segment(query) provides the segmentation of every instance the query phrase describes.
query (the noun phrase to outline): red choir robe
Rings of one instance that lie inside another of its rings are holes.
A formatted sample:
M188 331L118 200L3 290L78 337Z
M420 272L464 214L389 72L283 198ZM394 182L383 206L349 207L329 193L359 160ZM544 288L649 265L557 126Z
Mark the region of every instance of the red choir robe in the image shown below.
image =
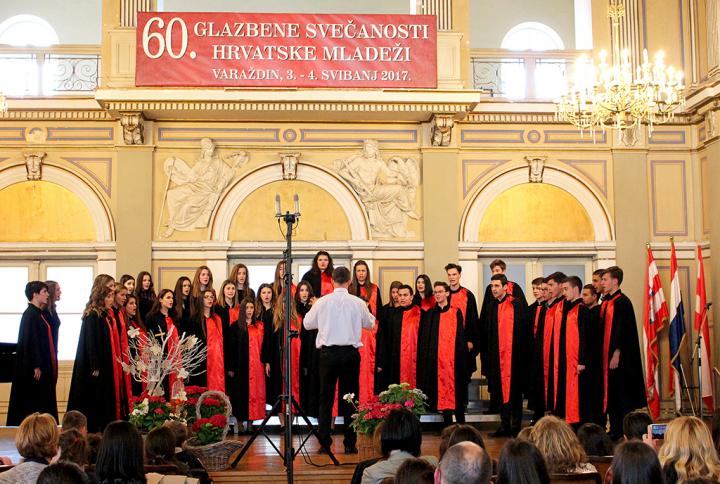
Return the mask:
M113 323L117 332L119 346L119 350L121 362L116 363L119 366L121 378L120 386L121 394L121 415L123 418L129 414L130 410L130 401L132 394L132 379L131 375L123 371L121 363L129 364L129 355L127 329L124 312L118 309L113 308L109 313L113 319Z
M547 406L554 412L558 405L558 401L557 396L559 384L560 362L561 351L560 347L565 309L565 300L561 297L556 305L556 309L553 314L552 329L552 342L551 346L552 362L552 374L550 378L549 386L551 386L551 405Z
M413 299L413 303L419 306L422 311L429 311L436 306L436 302L433 294L430 295L424 298L421 298L420 294L416 293Z
M122 411L122 397L123 373L120 362L121 353L116 319L112 315L112 310L110 310L105 320L110 336L111 353L113 365L112 366L113 381L115 390L115 416L117 420L123 418Z
M462 314L466 339L469 342L473 344L473 350L468 351L468 381L473 372L477 369L476 356L480 353L482 358L483 349L482 351L481 344L485 338L480 336L488 333L480 331L483 329L479 327L477 304L474 294L463 286L456 290L451 290L450 304L460 310Z
M172 317L163 315L162 313L157 313L148 316L148 320L146 324L148 331L154 335L156 339L160 340L164 338L172 332L167 344L167 353L171 354L179 341L178 330ZM166 392L166 397L171 399L173 387L177 379L176 373L171 373L168 377Z
M236 416L241 420L260 420L265 418L266 393L265 388L265 366L260 357L262 349L264 334L264 324L260 321L256 321L255 323L248 325L245 331L247 339L247 351L244 357L247 358L247 379L242 378L246 375L241 375L241 379L247 381L247 415Z
M358 400L361 404L369 401L375 393L374 390L375 370L376 356L376 345L377 321L372 329L362 328L362 332L361 336L362 346L359 350L361 360L360 364L359 391ZM379 290L377 285L373 284L369 296L364 286L360 286L359 291L359 297L366 301L370 311L377 319L378 308L382 306L379 303Z
M544 351L543 346L544 324L546 309L545 303L536 301L529 308L528 314L532 325L532 361L529 379L527 383L528 404L528 408L536 410L536 417L544 413L545 403Z
M522 306L522 302L507 294L502 300L495 299L493 305L490 309L489 318L490 324L488 338L489 356L488 360L489 368L488 384L491 391L500 397L500 404L509 403L511 399L522 398L522 385L529 362L527 358L527 348L529 329L524 319L526 312Z
M378 328L377 337L376 367L383 370L377 376L382 379L381 389L385 389L390 384L408 383L412 387L416 387L417 341L421 315L421 309L417 306L394 308L390 310L387 319Z
M559 308L561 311L560 297L547 304L545 308L544 317L542 321L542 331L538 328L539 334L541 338L540 345L541 349L540 353L542 366L542 395L544 408L550 410L553 408L554 398L550 398L552 387L551 377L555 373L550 371L551 369L552 343L553 345L555 315Z
M494 299L492 295L490 283L485 290L477 319L477 331L478 335L487 335L490 312ZM506 293L524 305L526 301L524 293L519 285L509 280L506 289ZM482 374L487 376L483 368L488 364L486 361L486 353L488 349L486 338L477 336L477 339L482 340L483 347L478 349L481 360L481 370Z
M417 371L417 386L429 397L427 402L430 409L440 411L462 409L467 401L467 386L465 382L467 378L467 348L462 319L462 312L449 304L442 308L437 306L422 315L418 338Z
M207 348L206 366L207 384L207 388L210 390L225 392L225 366L223 340L223 326L221 316L214 314L208 318L204 318L204 337Z
M313 290L313 295L316 297L320 297L333 292L334 290L331 274L326 274L325 272L317 273L311 271L306 272L303 276L301 280L309 282Z
M583 401L588 395L584 395L581 377L582 373L578 372L578 365L586 365L584 348L587 343L585 336L588 313L580 298L572 302L564 301L565 314L563 318L561 339L559 347L560 361L560 369L557 382L557 401L554 414L573 424L587 421L588 416L582 411Z

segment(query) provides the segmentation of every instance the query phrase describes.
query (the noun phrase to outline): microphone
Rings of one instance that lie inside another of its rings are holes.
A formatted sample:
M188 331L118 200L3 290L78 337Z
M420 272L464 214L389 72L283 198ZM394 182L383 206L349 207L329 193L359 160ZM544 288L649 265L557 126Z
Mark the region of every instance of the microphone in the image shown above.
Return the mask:
M276 194L275 199L275 203L276 217L279 218L282 216L281 212L281 208L280 195L278 194Z
M299 198L298 194L294 194L293 200L294 200L295 211L295 215L298 216L300 215L300 205Z

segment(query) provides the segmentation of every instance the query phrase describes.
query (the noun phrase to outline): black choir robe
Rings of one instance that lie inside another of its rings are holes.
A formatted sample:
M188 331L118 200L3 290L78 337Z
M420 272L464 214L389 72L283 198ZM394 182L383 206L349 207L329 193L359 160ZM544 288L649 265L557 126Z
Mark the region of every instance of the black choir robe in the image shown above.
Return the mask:
M138 312L140 316L140 321L146 321L147 316L152 308L156 299L157 299L155 295L151 293L149 294L138 291L137 296L138 308Z
M635 409L645 407L647 403L643 374L643 370L634 309L628 297L619 290L614 294L606 296L601 307L601 318L603 322L603 344L602 348L604 388L603 410L609 412L626 413ZM609 370L609 364L615 350L620 350L619 367L614 370Z
M168 318L160 312L154 314L150 314L145 322L148 332L152 333L159 340L165 337L168 331ZM175 329L174 336L171 336L166 351L169 350L169 346L177 342L184 332L187 336L191 334L202 339L202 330L197 320L190 319L190 323L183 328L178 326L174 318L170 318ZM170 398L174 382L177 378L175 373L171 373L163 383L166 398Z
M417 369L417 388L421 389L428 397L427 401L429 409L438 411L462 409L467 402L468 395L467 376L467 348L461 311L448 303L444 308L436 306L422 315L418 338Z
M264 326L262 322L256 321L249 327L246 322L236 320L231 322L223 338L229 343L225 346L229 349L225 354L226 368L235 374L231 377L226 376L226 393L230 399L234 415L238 421L257 420L264 418L265 414L264 406L266 394L265 389L264 364L259 357L261 350L264 331ZM252 346L257 352L256 358L251 355L251 338L253 339ZM250 384L253 379L257 379L257 384Z
M602 410L603 402L603 376L602 353L603 329L600 317L600 305L597 305L587 310L587 324L585 332L588 343L585 347L585 353L586 369L581 376L581 383L585 388L586 399L581 407L581 411L588 415L588 421L600 425L604 427L606 423L606 418Z
M466 383L469 383L472 374L477 368L476 358L479 353L481 354L486 343L486 339L487 331L482 329L479 325L477 303L474 294L466 288L461 287L456 290L451 290L450 299L450 304L460 309L463 317L466 341L473 344L473 350L466 350L467 354L467 379Z
M544 302L536 301L528 307L528 317L533 327L532 334L532 360L531 367L526 384L526 393L528 400L528 409L537 409L538 415L544 411L543 394L539 387L544 388L544 382L542 358L542 341L543 323L546 307ZM536 385L537 380L543 382L543 385Z
M590 364L587 358L587 347L589 342L587 336L589 312L580 298L574 301L565 301L559 348L559 364L556 389L555 415L566 420L569 424L578 424L590 421L587 409L588 391L585 376ZM582 365L586 368L580 373L577 369L577 365Z
M555 316L558 309L562 307L560 303L561 297L554 300L546 302L538 321L537 331L534 339L532 381L531 385L533 398L533 407L537 416L547 410L553 410L549 396L552 392L553 362L553 354L552 350Z
M386 314L386 319L380 323L376 336L376 368L383 370L376 373L375 386L376 394L386 389L391 384L408 383L411 387L415 387L416 379L417 341L421 315L420 307L411 305L412 306L394 308Z
M488 334L490 312L494 299L491 290L491 286L489 283L486 287L480 309L477 324L479 334L484 335ZM508 280L507 289L507 294L512 296L523 305L527 306L524 293L519 284ZM481 362L481 374L487 376L483 368L487 365L486 358L487 351L489 350L487 339L483 338L481 342L482 346L478 350Z
M493 299L493 304L489 307L488 320L488 386L490 391L497 396L500 404L522 401L522 391L527 373L530 367L530 362L528 358L532 329L527 320L526 302L507 295L501 300ZM511 336L512 342L504 349L511 350L509 354L503 351L503 342L508 343ZM502 320L509 315L512 308L512 320ZM512 323L512 333L506 330Z
M237 291L238 301L241 302L245 299L250 299L254 301L256 298L255 292L252 288L247 286L242 288L236 286Z
M262 363L270 363L270 374L266 379L266 400L268 404L272 405L283 390L283 376L282 372L283 364L283 350L284 338L282 329L275 331L273 321L273 310L262 308L258 320L263 323L264 331L263 345L261 356Z
M56 395L57 371L57 339L52 319L36 306L30 303L22 316L19 329L15 368L10 395L7 419L7 426L18 426L25 417L35 412L48 413L58 419ZM41 372L40 380L34 380L34 369L39 368Z
M54 307L46 307L42 312L46 319L49 323L51 327L52 337L54 342L55 350L57 356L57 344L59 340L59 329L61 322L58 313Z
M104 311L100 313L94 311L83 317L74 365L68 401L67 410L77 410L83 413L87 418L88 433L103 432L106 425L116 419L116 388L113 370L114 365L110 329L106 321L107 316ZM95 371L99 372L97 376L92 376Z
M299 332L300 344L300 406L308 416L318 417L319 409L319 351L316 347L316 341L318 330L308 330L301 323ZM311 307L309 304L297 303L296 308L298 318L302 321Z

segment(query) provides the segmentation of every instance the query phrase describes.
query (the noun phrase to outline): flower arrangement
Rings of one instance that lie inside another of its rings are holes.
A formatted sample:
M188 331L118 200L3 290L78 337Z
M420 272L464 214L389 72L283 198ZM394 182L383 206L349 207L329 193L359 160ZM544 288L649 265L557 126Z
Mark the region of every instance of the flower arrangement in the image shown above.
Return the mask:
M227 419L225 415L219 414L215 414L208 418L203 417L195 421L192 426L192 429L195 434L195 438L200 445L208 445L222 440L225 427L227 423Z
M372 435L375 429L389 414L392 410L406 408L419 417L425 414L427 409L426 396L420 389L412 388L406 383L392 384L377 396L373 396L370 401L359 405L352 393L344 395L343 399L352 405L356 411L353 415L352 427L358 434Z
M196 407L199 398L203 393L207 391L207 388L199 386L189 386L184 388L185 394L185 399L182 403L182 412L185 416L187 423L191 425L196 419Z
M121 362L123 370L131 375L135 380L146 384L146 393L150 396L156 397L164 394L163 382L168 375L174 374L180 379L185 379L192 375L202 374L207 353L207 348L193 335L186 336L184 332L176 343L171 343L174 327L160 339L150 332L145 333L134 327L128 330L128 362Z
M133 407L128 420L137 428L142 431L149 431L155 428L163 425L165 421L178 418L173 411L173 407L161 396L150 396L144 395L139 397L134 397L132 401Z

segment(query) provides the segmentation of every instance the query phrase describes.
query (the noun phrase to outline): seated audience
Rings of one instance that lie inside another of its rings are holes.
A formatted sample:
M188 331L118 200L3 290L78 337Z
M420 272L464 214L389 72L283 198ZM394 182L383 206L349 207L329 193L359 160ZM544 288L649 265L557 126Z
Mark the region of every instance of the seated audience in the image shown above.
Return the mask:
M355 469L351 480L351 484L361 484L364 471L367 468L381 460L381 458L371 458L359 462ZM373 448L378 455L381 455L381 437L383 424L382 420L376 427L373 433Z
M40 414L36 412L26 417L21 423L15 435L15 444L18 452L23 459L21 463L0 474L0 484L35 484L40 473L48 466L49 462L57 453L59 431L54 417L47 413Z
M525 427L521 429L516 438L520 440L528 441L529 443L531 440L532 428L530 425L529 427Z
M614 446L612 441L603 428L596 424L592 423L583 424L578 431L577 436L583 448L588 456L609 456L613 455L613 448Z
M625 440L642 440L645 433L646 435L648 426L653 423L652 418L646 413L637 411L633 411L625 415L623 419L623 432Z
M177 460L187 465L190 470L196 472L201 475L206 471L202 463L196 456L184 449L184 445L188 438L188 429L186 424L176 420L169 420L164 423L164 426L168 428L173 432L175 439L175 456Z
M128 484L143 484L147 482L144 472L143 451L143 440L137 429L130 423L123 421L114 421L107 425L103 434L98 453L95 469L95 478L99 484L113 484L117 483Z
M434 484L434 479L435 467L425 460L417 458L412 458L404 461L397 470L394 480L394 484Z
M442 458L445 452L449 446L449 441L452 434L459 426L461 424L453 424L448 426L447 426L442 429L440 434L439 455L439 459L443 459Z
M667 484L684 483L689 479L698 478L705 478L715 480L720 480L720 461L714 447L708 427L703 421L695 417L678 417L668 424L664 440L660 448L658 455Z
M480 432L473 426L466 424L460 424L452 433L448 442L448 447L449 447L458 443L466 441L472 442L478 445L482 448L485 449L484 441Z
M176 458L175 447L175 435L171 429L163 426L154 429L149 432L145 440L145 453L146 463L150 465L174 465L178 470L178 474L188 475L189 467Z
M59 444L60 452L59 461L74 463L82 468L88 463L88 447L86 438L76 429L61 431L59 438Z
M488 455L481 447L474 443L470 442L461 442L448 448L435 473L435 482L441 484L488 484L492 476L492 464Z
M96 463L99 449L102 438L102 434L96 433L92 433L87 435L88 455L88 465L94 466Z
M81 412L76 410L70 410L64 414L61 425L62 431L71 430L76 430L80 432L83 436L87 436L87 419L85 415Z
M67 461L63 461L48 466L42 471L38 477L37 484L88 484L88 478L84 471L77 465L72 462Z
M392 411L385 420L381 433L381 448L384 459L379 461L364 470L362 480L362 484L378 484L388 477L394 477L397 468L407 459L420 456L422 437L420 423L417 417L408 410L401 409ZM423 457L434 465L438 462L434 457Z
M612 484L662 484L665 482L661 467L657 455L651 447L642 442L635 440L629 440L618 445L615 449L615 454L613 458L611 466L608 472L612 477ZM606 478L605 482L609 482Z
M554 416L545 416L534 425L531 435L532 441L538 448L544 457L548 470L550 474L561 473L579 473L596 472L596 468L588 462L587 456L574 432L568 423Z
M549 484L550 480L547 468L545 462L541 453L533 443L518 438L509 440L502 449L499 460L497 476L493 484Z

